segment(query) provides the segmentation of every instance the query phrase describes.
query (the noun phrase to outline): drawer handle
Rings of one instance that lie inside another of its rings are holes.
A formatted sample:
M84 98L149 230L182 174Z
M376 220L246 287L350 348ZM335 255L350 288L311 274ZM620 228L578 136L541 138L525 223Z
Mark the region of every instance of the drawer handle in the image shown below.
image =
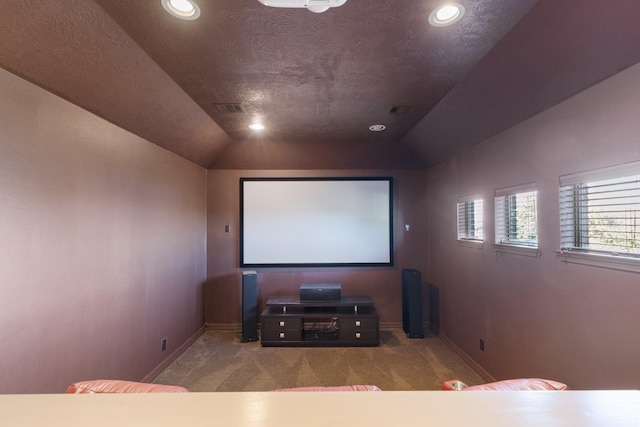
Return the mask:
M358 320L355 321L355 326L358 327L362 326L361 325L361 322Z
M280 332L279 334L279 338L282 339L286 338L285 337L285 333L284 332Z
M362 338L361 337L361 333L360 332L356 332L355 334L355 338L358 339Z
M279 324L280 327L284 327L285 326L285 322L284 321L280 321Z

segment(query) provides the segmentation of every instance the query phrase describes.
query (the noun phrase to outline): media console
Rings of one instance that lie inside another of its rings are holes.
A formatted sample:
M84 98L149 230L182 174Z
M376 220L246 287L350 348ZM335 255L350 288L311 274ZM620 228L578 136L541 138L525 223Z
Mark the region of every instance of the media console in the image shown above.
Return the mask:
M271 297L267 302L267 308L261 315L261 346L379 346L379 317L371 298L366 296L347 296L335 301L302 301L296 297Z

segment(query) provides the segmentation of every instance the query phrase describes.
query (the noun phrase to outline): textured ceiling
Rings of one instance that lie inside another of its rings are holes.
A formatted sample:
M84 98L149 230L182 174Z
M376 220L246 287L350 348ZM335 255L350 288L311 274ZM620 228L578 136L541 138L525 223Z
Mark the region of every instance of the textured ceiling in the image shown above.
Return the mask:
M437 28L427 24L428 14L441 2L434 0L349 0L345 5L317 15L302 9L267 8L255 0L200 0L201 18L185 22L168 15L157 0L4 0L0 21L0 66L148 140L208 168L279 169L330 168L417 168L430 166L640 61L640 1L626 0L568 2L555 0L460 0L467 10L465 17L451 27ZM247 128L253 119L260 119L268 128L258 136ZM384 132L372 133L367 127L380 122L388 127ZM227 105L239 106L241 112L224 112ZM391 114L392 106L400 106L399 114Z

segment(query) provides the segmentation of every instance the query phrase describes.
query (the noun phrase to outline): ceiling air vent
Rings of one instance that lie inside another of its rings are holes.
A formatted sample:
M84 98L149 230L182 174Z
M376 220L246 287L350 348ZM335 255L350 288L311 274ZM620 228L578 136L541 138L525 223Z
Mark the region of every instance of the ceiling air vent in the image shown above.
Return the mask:
M402 115L410 113L413 109L413 107L412 106L392 105L389 111L389 114L396 115Z
M239 104L214 104L220 113L225 113L223 114L232 113L243 113L244 111L241 105Z

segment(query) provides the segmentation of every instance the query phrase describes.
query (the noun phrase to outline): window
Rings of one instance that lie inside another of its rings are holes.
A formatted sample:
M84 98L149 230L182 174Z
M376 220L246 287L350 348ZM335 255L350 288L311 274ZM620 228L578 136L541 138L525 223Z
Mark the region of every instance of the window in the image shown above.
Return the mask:
M537 248L538 244L537 221L537 193L534 183L497 190L495 194L495 243L498 245L510 245L531 248Z
M483 200L478 196L470 196L472 197L462 198L457 202L457 227L458 231L457 236L458 240L473 241L481 242L484 240L483 231Z
M640 258L640 162L560 177L560 208L561 250L601 255Z

